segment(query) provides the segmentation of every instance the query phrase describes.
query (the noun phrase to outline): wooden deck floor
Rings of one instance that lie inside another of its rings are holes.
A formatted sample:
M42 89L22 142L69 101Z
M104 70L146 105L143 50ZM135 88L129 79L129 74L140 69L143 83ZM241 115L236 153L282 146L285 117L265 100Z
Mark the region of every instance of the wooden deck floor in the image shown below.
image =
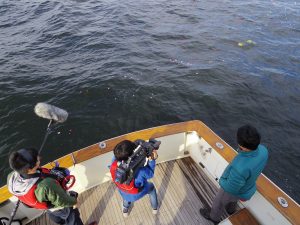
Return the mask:
M124 218L121 211L121 206L122 200L115 186L112 182L107 182L100 185L85 192L79 196L81 217L85 224L94 221L98 221L98 224L102 224L106 225L111 224L118 224L139 225L144 224L148 225L153 224L198 224L208 225L213 224L200 216L199 209L204 206L211 205L212 201L218 188L208 178L201 168L200 169L190 157L159 164L156 168L153 180L157 190L159 203L160 207L157 215L153 215L150 204L149 197L146 196L135 203L128 217ZM40 224L44 225L53 224L45 214L29 224L35 225Z

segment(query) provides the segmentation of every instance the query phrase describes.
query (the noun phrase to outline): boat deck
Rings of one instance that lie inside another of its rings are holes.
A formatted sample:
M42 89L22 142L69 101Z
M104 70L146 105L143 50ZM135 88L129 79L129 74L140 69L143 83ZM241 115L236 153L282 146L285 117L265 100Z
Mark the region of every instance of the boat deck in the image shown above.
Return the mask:
M157 165L154 178L152 179L157 189L159 203L160 207L157 215L153 215L148 195L135 203L128 217L124 218L121 211L121 206L122 200L115 186L112 182L107 182L86 191L79 196L81 218L85 224L94 221L98 221L98 224L126 224L130 225L153 224L200 224L207 225L212 223L203 218L199 213L199 209L204 206L211 206L213 197L216 195L217 188L200 167L189 157L182 159L174 160ZM29 223L32 225L42 224L43 225L48 225L56 224L49 220L46 214Z

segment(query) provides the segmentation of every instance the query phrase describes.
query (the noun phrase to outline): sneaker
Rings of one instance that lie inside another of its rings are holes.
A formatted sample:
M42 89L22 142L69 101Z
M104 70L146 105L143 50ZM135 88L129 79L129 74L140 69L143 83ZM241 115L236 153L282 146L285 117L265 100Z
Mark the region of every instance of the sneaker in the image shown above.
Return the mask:
M225 211L229 214L227 215L232 215L236 212L235 211L231 211L227 210Z
M158 213L158 209L152 209L152 214L155 215Z
M234 203L229 203L225 206L226 212L230 215L234 214L236 211L236 204L237 206L236 202L232 202Z
M200 210L200 214L206 219L211 221L216 225L220 222L214 220L210 218L210 212L211 210L207 208L201 208Z
M126 208L124 206L122 211L123 215L126 219L127 216L128 218L129 208Z

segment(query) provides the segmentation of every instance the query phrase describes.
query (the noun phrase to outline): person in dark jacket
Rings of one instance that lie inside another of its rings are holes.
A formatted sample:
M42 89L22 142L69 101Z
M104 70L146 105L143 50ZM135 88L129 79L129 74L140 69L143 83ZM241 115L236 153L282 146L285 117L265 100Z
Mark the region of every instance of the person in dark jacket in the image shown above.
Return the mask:
M76 207L78 204L77 198L70 195L71 194L62 188L62 187L56 179L52 177L42 177L42 168L40 168L40 157L37 150L33 148L28 148L13 152L10 154L9 161L10 166L14 171L8 175L8 190L22 202L29 207L47 211L49 218L57 224L76 225L84 225L80 217L79 211ZM89 225L95 225L98 223L94 222Z
M237 134L237 142L239 147L238 154L226 168L223 173L219 181L220 188L213 202L211 210L207 208L200 209L200 213L206 218L216 223L220 222L220 218L225 209L230 214L234 213L238 200L247 201L253 196L256 190L256 181L266 165L268 157L268 151L266 147L260 144L261 137L257 130L253 126L245 125L238 129Z
M156 189L153 183L147 181L150 179L154 176L154 174L156 164L156 160L158 156L156 150L153 150L152 156L149 157L147 164L143 167L139 168L130 184L128 185L123 184L119 184L115 179L115 174L118 164L122 162L127 160L129 156L131 156L136 148L136 144L128 140L125 140L116 145L114 149L114 155L111 166L110 165L110 170L113 180L118 188L119 192L123 199L123 208L122 210L124 218L128 216L129 209L132 203L140 199L148 194L150 198L150 202L152 207L152 213L157 215L158 205Z

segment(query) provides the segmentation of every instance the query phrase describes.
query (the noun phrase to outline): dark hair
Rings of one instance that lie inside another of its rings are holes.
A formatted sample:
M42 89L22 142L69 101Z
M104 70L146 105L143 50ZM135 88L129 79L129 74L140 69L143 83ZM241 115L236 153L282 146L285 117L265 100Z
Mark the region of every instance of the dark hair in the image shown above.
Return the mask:
M21 174L27 174L29 168L30 169L31 169L35 167L38 159L38 151L34 148L25 148L11 153L9 157L9 163L11 168Z
M114 154L116 158L118 161L127 160L129 156L133 154L133 152L136 147L135 143L132 142L128 140L124 140L117 144L114 149Z
M250 125L245 125L241 127L240 127L237 132L237 141L239 145L250 150L254 150L257 149L257 148L260 143L261 137L259 133L256 128Z

